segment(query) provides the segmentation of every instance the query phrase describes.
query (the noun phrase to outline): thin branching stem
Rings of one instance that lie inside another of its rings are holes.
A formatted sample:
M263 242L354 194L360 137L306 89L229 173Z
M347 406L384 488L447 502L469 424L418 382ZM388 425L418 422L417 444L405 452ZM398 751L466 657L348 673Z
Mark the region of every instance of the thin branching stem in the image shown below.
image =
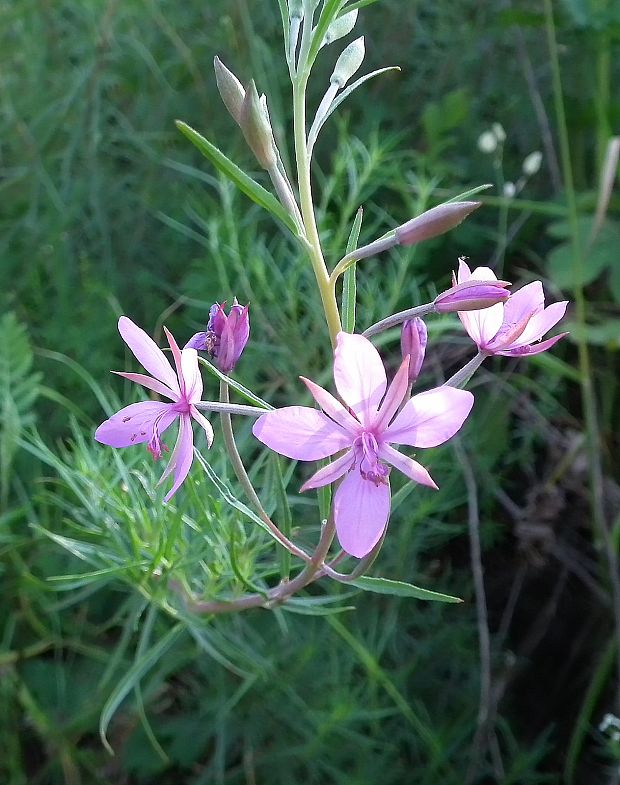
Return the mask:
M267 514L249 478L237 448L229 411L222 411L220 417L225 447L237 478L257 513L276 539L294 555L308 562L312 561L310 556L285 536ZM220 398L222 403L229 404L229 391L228 386L224 381L220 381Z

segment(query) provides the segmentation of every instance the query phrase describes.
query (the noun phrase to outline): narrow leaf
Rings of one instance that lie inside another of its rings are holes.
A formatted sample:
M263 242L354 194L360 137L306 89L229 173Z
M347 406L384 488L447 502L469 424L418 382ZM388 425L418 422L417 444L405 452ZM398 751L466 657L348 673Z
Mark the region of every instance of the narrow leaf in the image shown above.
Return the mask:
M354 263L345 271L343 279L342 308L342 324L344 332L353 333L355 329L356 315L356 266ZM354 250L358 245L363 215L363 209L360 207L357 212L353 224L346 249L346 255Z
M279 456L273 454L272 459L274 466L274 478L275 482L276 498L279 526L283 534L289 539L291 535L292 525L292 516L287 496L285 483ZM291 555L289 551L283 548L280 554L280 570L282 579L288 579L290 574L291 562Z
M177 624L151 648L146 651L143 656L136 660L132 666L121 679L104 705L99 722L99 732L102 743L112 756L114 752L107 739L106 734L109 724L116 711L124 699L136 686L145 674L161 659L177 640L184 630L183 624Z
M348 12L363 8L376 2L379 0L357 0L350 5L347 5L346 8L341 11L339 15L343 15Z
M440 593L425 589L403 582L381 578L369 577L363 576L347 583L365 591L396 596L407 597L411 597L423 600L457 603L464 602L460 598Z
M230 387L235 390L244 398L253 404L261 408L272 411L274 407L253 393L247 388L232 378L224 374L209 361L202 357L198 357L199 362L211 373L221 381L225 382Z
M267 532L279 545L282 545L269 528L258 515L257 515L248 507L244 503L237 499L231 490L220 478L198 450L194 449L194 455L207 475L223 498L229 505L236 509Z
M355 90L365 82L374 77L389 71L395 70L400 71L400 66L391 66L373 71L359 78L340 93L338 97L333 101L329 108L316 126L313 126L311 135L309 136L308 143L309 152L311 153L321 128L328 118L343 101Z
M446 203L450 203L462 201L467 201L472 196L493 187L492 184L482 184L466 191L447 200Z
M327 0L324 4L316 27L314 31L305 66L309 68L312 66L323 41L326 33L330 25L339 14L346 0Z
M200 151L206 157L245 194L256 203L277 217L296 237L298 233L294 220L276 198L235 164L222 152L198 132L182 121L177 120L176 124L179 129Z

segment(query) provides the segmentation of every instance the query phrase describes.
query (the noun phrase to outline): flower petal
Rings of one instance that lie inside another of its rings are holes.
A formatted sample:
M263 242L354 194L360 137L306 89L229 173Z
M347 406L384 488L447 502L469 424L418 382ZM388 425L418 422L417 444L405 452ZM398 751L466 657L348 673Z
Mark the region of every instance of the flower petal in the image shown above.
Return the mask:
M419 447L434 447L448 440L459 430L472 408L474 399L470 392L446 386L442 386L415 396L409 400L383 435L384 442L408 445Z
M541 281L534 281L511 294L504 306L504 324L517 324L525 318L530 317L544 309L544 293Z
M190 413L194 420L204 429L206 436L208 449L211 447L214 439L214 432L211 424L193 404L190 408Z
M306 481L301 488L301 492L323 486L333 482L338 479L352 466L355 461L355 455L353 450L348 450L345 454L325 467L321 468Z
M323 413L309 407L291 406L266 413L257 419L253 427L253 433L257 439L276 452L296 460L320 460L352 445L352 437Z
M164 403L155 401L144 401L126 406L117 412L99 426L96 431L94 437L98 442L117 448L121 448L148 441L152 436L156 421L158 433L163 433L176 418L179 414L173 410L173 404Z
M506 356L519 357L535 355L547 350L553 346L562 338L569 334L568 332L564 332L538 343L522 346L515 347L496 353Z
M190 416L185 415L181 415L180 420L178 437L168 465L158 483L161 484L173 471L174 475L173 486L164 498L164 502L167 503L187 477L193 460L193 435Z
M383 431L388 425L401 404L409 388L409 365L410 359L408 355L403 361L400 367L389 386L379 412L372 427L378 432Z
M188 402L193 403L200 401L203 390L203 383L198 364L198 357L196 349L192 348L184 348L181 352L181 363L183 379L185 386L186 395Z
M175 393L179 392L178 381L168 360L162 351L148 334L132 322L128 317L123 316L119 318L118 327L121 336L132 352L145 369L156 378L165 383Z
M421 464L396 450L388 445L382 445L379 451L379 457L389 463L412 480L418 483L425 485L434 489L439 489L428 472Z
M474 342L479 346L483 345L494 337L501 326L503 319L503 304L499 303L489 308L473 311L462 311L458 313L460 319L465 329ZM471 272L464 260L460 259L457 280L459 284L471 280L490 281L498 279L495 273L488 267L477 267Z
M561 301L553 304L541 311L536 313L530 320L526 328L517 340L512 344L510 348L515 348L527 345L539 340L553 327L562 319L565 314L568 303L568 301Z
M468 265L462 256L459 260L459 267L457 275L457 283L463 283L471 278L471 271Z
M337 337L334 366L334 380L339 394L344 401L355 413L362 424L366 426L370 424L375 415L386 389L387 381L384 367L378 352L368 339L362 336L340 332Z
M339 425L354 436L358 435L362 429L361 425L333 395L312 381L302 376L300 378L308 388L315 400L327 415Z
M354 469L347 475L339 486L334 497L333 508L334 517L338 538L343 549L348 553L358 558L366 556L379 541L387 525L390 511L390 488L388 482L375 485L372 481L363 479L359 471Z
M183 374L181 352L176 341L170 331L164 326L163 329L167 338L174 359L181 395L185 396L185 386Z
M178 394L173 392L168 386L150 376L144 374L113 371L111 372L125 378L133 382L140 384L149 389L174 401L178 400Z

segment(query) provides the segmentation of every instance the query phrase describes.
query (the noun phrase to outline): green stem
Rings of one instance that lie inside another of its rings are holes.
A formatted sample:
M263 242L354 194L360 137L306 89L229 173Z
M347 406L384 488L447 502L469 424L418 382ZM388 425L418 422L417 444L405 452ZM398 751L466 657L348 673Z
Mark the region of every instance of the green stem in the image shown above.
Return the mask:
M417 317L421 317L433 312L435 308L434 302L414 307L394 314L372 325L363 332L363 335L368 338L383 331L401 324L409 319Z
M283 534L277 526L266 513L254 488L248 476L237 448L234 436L230 414L226 411L222 411L220 416L225 446L236 476L261 519L280 543L293 554L307 562L311 562L311 558L307 553L297 546ZM229 404L229 390L226 382L220 381L220 399L222 403Z
M304 63L300 63L298 74L293 83L293 108L295 152L297 168L301 213L304 224L309 255L319 290L332 344L335 347L336 335L342 330L335 292L335 286L330 280L323 256L315 217L311 183L310 164L306 138L306 90L308 74ZM304 54L304 41L302 37L302 54Z
M229 601L191 601L190 606L193 611L202 614L218 614L238 611L256 607L265 607L269 608L284 602L294 594L322 576L323 573L321 569L335 535L335 525L331 516L323 525L320 538L316 548L309 561L300 573L290 581L284 581L264 594L260 593L249 594Z
M444 385L461 389L466 385L481 365L488 355L485 351L480 350L471 360L444 383Z

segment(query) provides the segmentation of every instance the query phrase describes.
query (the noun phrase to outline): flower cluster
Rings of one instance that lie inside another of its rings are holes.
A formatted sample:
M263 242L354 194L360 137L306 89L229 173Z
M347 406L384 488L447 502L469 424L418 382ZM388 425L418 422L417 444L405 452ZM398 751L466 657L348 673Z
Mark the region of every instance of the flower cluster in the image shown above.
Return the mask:
M381 541L390 515L390 466L397 469L412 481L435 489L437 485L422 465L392 445L428 448L443 444L458 432L473 407L472 393L445 385L409 397L411 386L419 375L427 348L427 328L421 317L404 320L401 335L402 364L388 386L386 371L376 348L364 336L339 332L334 357L334 380L339 399L307 378L300 377L321 410L302 406L289 406L262 414L252 427L255 437L272 450L294 460L317 461L336 456L334 460L314 473L300 489L306 491L337 482L332 513L341 547L352 556L363 558ZM248 306L241 307L235 299L228 315L224 311L225 303L212 305L206 331L195 334L182 350L164 327L177 372L151 338L125 316L119 320L119 330L124 341L151 376L138 373L115 372L172 401L146 401L126 406L99 426L94 437L100 442L117 448L144 443L155 460L168 450L161 437L175 420L179 419L179 434L160 482L173 474L173 485L163 500L168 501L188 476L193 456L192 419L204 429L209 448L213 441L213 428L198 409L213 407L201 399L203 388L196 351L203 350L215 359L221 372L231 373L249 338ZM491 269L479 266L473 272L461 258L454 286L435 299L433 306L438 313L458 310L459 318L481 353L517 356L542 352L554 345L566 332L537 343L564 315L567 302L559 302L545 308L541 282L532 282L509 296L505 281L498 281Z

